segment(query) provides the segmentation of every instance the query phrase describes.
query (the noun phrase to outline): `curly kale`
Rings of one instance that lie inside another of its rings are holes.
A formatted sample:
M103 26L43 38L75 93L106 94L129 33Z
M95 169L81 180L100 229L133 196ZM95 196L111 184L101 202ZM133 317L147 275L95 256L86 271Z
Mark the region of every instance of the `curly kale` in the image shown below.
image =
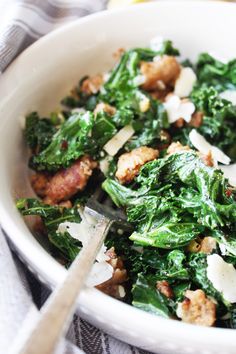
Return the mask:
M53 136L50 144L42 151L33 157L31 163L31 167L37 170L55 171L62 167L67 167L74 161L86 153L96 157L104 144L115 134L117 130L114 124L109 119L105 113L99 113L95 121L93 113L86 112L85 114L80 113L74 114L62 124L58 131Z
M196 64L196 70L198 78L199 83L206 85L209 87L211 86L216 87L220 91L227 89L231 89L236 87L236 59L231 60L227 63L224 63L214 58L208 53L203 53L199 55L198 60Z
M217 146L222 150L234 161L236 160L236 106L234 106L228 101L220 97L217 91L214 87L207 87L204 85L194 88L191 98L197 109L204 114L202 124L196 130L202 135L213 145ZM192 126L186 126L180 129L172 128L170 132L174 139L174 140L179 141L183 144L192 146L189 138L189 134L192 129Z
M210 229L218 231L229 228L236 216L236 202L232 198L228 198L225 194L228 184L221 171L206 166L194 152L183 152L174 154L161 159L156 160L145 165L136 179L137 186L134 188L121 186L117 181L108 178L103 184L103 188L110 196L116 205L126 207L127 216L129 221L135 225L136 229L134 233L130 236L130 239L142 245L148 245L160 248L169 249L181 247L187 244L198 235L204 233L208 233Z
M81 248L81 243L73 238L67 233L61 233L57 232L59 225L65 221L70 222L75 222L79 223L81 220L81 218L77 207L71 208L63 208L63 207L47 205L34 198L23 198L17 200L16 206L23 216L31 215L35 215L40 216L44 224L47 234L49 241L60 251L63 256L67 261L72 262L78 253Z
M121 256L128 273L129 278L126 290L130 291L126 299L134 306L154 314L168 318L175 318L177 303L183 300L187 289L202 289L208 297L212 297L217 301L216 308L217 325L232 328L236 327L236 307L224 299L223 294L216 290L207 276L207 254L193 250L195 244L200 245L205 236L212 237L217 241L213 253L221 253L221 246L225 248L224 260L236 266L236 193L231 187L219 169L207 167L195 152L189 151L166 155L166 142L178 141L193 148L189 139L189 134L193 127L186 123L181 128L169 123L167 113L162 102L156 99L142 88L141 62L145 61L152 62L156 56L167 55L179 55L179 51L174 48L171 41L165 41L159 51L146 48L135 48L124 52L116 66L107 74L107 80L96 94L90 94L82 90L83 81L89 77L83 77L71 94L62 100L65 111L58 113L52 113L49 119L40 119L37 113L33 112L26 117L25 139L32 152L30 166L35 170L53 173L62 168L66 168L83 155L88 154L97 161L107 157L103 147L118 131L127 125L132 125L135 134L120 149L116 155L109 158L109 165L105 176L109 176L102 186L117 207L124 208L128 220L133 226L132 235L126 231L122 234L114 228L110 231L105 243L108 248L114 247L117 254ZM226 90L236 90L236 59L223 63L206 53L201 53L195 65L187 60L180 64L184 67L190 67L195 71L197 79L189 98L194 103L197 112L202 112L202 124L195 129L210 142L224 151L232 160L236 162L236 106L221 97L220 93ZM62 233L58 232L58 225L65 221L80 222L81 220L76 204L85 204L94 189L102 181L95 172L84 192L74 196L71 201L75 206L67 209L59 206L49 206L35 199L19 199L16 206L23 215L37 215L41 217L50 242L60 255L70 264L81 249L81 243L73 238L66 232ZM118 158L123 153L145 145L160 149L160 158L145 164L133 182L127 186L121 185L114 177ZM158 281L167 283L171 290L171 296L167 297L159 289L157 285ZM98 103L104 103L112 106L112 113L94 111ZM147 103L145 111L141 108L143 101Z
M56 130L55 126L53 124L50 120L46 118L40 119L38 114L36 113L38 112L32 112L32 113L26 116L25 131L25 137L27 145L29 146L31 150L39 152L45 149L51 143L52 137L55 134Z

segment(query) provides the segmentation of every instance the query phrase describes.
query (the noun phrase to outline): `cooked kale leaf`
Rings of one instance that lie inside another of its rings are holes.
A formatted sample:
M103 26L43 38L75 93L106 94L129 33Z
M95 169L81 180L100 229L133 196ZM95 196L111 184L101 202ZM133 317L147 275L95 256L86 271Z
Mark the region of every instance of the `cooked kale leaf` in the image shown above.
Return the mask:
M229 63L224 63L214 58L208 53L203 53L199 55L199 57L196 66L196 70L199 82L208 86L214 86L219 89L234 88L236 87L236 60L234 59L228 62Z
M47 205L43 203L36 199L30 198L23 198L17 200L16 206L23 216L31 215L35 215L40 216L43 222L47 232L48 237L50 241L63 255L68 261L72 262L78 253L81 247L81 243L74 239L67 233L62 234L62 233L57 232L59 225L64 222L75 222L79 223L81 220L77 207L71 208L63 208L63 207Z
M89 134L92 130L94 117L91 113L86 113L84 114L77 114L73 115L66 121L62 125L55 135L53 136L51 144L44 150L39 154L34 156L32 162L32 166L38 170L42 170L55 171L61 167L65 167L70 166L71 162L88 152L94 147L90 145L90 142L88 138Z
M38 112L32 112L32 113L26 116L25 135L26 142L29 147L34 151L36 150L39 152L43 150L51 143L52 137L55 134L56 130L55 126L54 126L50 120L45 118L41 119L39 117L37 113Z
M121 186L116 180L107 179L103 184L103 188L110 196L116 205L126 207L127 216L129 221L135 225L135 231L129 238L137 243L154 247L171 249L184 246L198 235L211 230L217 230L226 229L235 217L236 213L236 201L226 197L225 192L228 186L222 172L211 167L207 167L197 155L195 152L181 152L166 157L146 164L141 170L139 175L136 179L137 186L134 188Z
M62 124L60 128L52 138L51 144L44 150L37 155L33 156L31 163L32 168L39 170L55 171L62 167L67 167L75 160L86 153L96 157L102 147L117 131L115 126L107 116L106 112L102 112L98 114L95 121L93 113L88 112L84 114L75 114Z
M155 283L154 285L153 282L148 282L148 278L140 274L136 282L133 287L132 292L133 298L132 305L147 312L149 312L159 316L166 317L166 318L170 317L170 312L168 306L167 298L160 293L155 287Z

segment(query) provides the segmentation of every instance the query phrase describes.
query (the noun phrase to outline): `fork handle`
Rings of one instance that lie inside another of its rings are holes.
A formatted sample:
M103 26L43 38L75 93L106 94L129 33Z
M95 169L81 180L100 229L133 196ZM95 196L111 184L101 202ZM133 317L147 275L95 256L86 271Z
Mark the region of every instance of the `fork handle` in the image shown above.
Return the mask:
M65 332L75 308L78 295L81 290L95 260L96 256L102 245L112 222L113 221L103 217L97 224L92 233L91 232L90 242L84 247L82 249L73 262L63 283L58 286L49 298L41 310L41 315L20 353L21 354L52 354L56 348L60 338Z

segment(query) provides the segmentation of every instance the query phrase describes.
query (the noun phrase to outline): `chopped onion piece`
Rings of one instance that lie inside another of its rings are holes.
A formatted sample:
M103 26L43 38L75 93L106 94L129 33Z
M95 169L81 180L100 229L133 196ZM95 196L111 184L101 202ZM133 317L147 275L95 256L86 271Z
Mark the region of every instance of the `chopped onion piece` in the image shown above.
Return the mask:
M171 95L164 104L164 106L167 112L169 123L173 123L179 119L179 118L183 118L186 122L190 122L192 114L193 114L195 110L195 106L194 105L191 101L187 100L182 100L176 95Z
M217 254L207 255L207 277L212 283L215 289L222 293L225 300L232 303L236 302L236 270L233 265L224 261L222 257Z
M221 163L228 165L231 161L229 157L225 154L218 148L212 145L200 134L194 129L189 133L189 138L193 146L202 153L207 155L210 151L212 154L213 159Z
M220 93L219 96L224 99L230 102L234 105L236 105L236 90L227 90L225 91Z
M115 156L116 154L122 147L132 136L134 134L134 130L132 126L131 125L127 125L124 127L115 135L104 145L103 149L111 156Z
M182 98L184 97L188 97L190 94L197 79L196 75L192 69L193 68L187 67L186 68L182 68L180 74L175 83L174 94Z

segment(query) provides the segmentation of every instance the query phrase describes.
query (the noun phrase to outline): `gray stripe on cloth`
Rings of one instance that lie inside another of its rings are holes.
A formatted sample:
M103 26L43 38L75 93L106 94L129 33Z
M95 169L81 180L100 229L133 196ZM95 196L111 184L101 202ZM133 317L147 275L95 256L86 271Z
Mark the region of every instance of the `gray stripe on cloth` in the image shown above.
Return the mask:
M103 337L104 341L105 351L107 354L111 354L109 342L109 337L105 332Z
M103 354L102 344L101 335L101 331L88 323L81 319L80 322L81 330L83 334L82 339L82 347L83 351L87 354L94 353L99 354Z
M34 39L39 39L43 34L39 32L31 26L25 22L25 21L21 19L18 19L13 22L20 27L25 31L26 31L25 35L30 35L33 39L34 42L36 40ZM25 44L25 39L24 42Z
M96 12L91 9L86 7L78 6L80 7L63 8L49 3L49 2L45 1L37 0L39 1L31 0L27 0L25 1L24 2L24 6L37 9L36 11L41 14L43 13L55 20L61 19L72 16L81 17L88 15L94 12Z
M56 13L50 12L50 8L45 8L40 7L30 4L25 4L24 3L23 8L28 9L34 12L41 18L53 24L54 23L63 22L66 20L71 19L71 20L79 18L77 17L82 17L90 14L90 12L86 9L81 8L77 8L73 11L68 11L60 9L57 9L60 11L54 12Z
M41 36L58 27L65 22L71 21L97 11L104 9L106 4L106 0L92 0L73 2L72 6L65 1L64 3L55 1L30 0L20 1L9 0L9 4L8 8L5 2L2 6L3 10L8 10L7 14L8 22L5 26L4 17L0 14L0 72L3 72L14 58L37 39Z
M74 341L77 346L81 348L82 348L82 340L80 327L79 322L80 322L79 318L77 314L75 314L73 318L73 323L74 337Z
M0 34L0 72L3 72L10 63L17 55L35 41L35 38L34 38L30 35L22 28L19 25L15 24L10 26L6 30L3 37Z

